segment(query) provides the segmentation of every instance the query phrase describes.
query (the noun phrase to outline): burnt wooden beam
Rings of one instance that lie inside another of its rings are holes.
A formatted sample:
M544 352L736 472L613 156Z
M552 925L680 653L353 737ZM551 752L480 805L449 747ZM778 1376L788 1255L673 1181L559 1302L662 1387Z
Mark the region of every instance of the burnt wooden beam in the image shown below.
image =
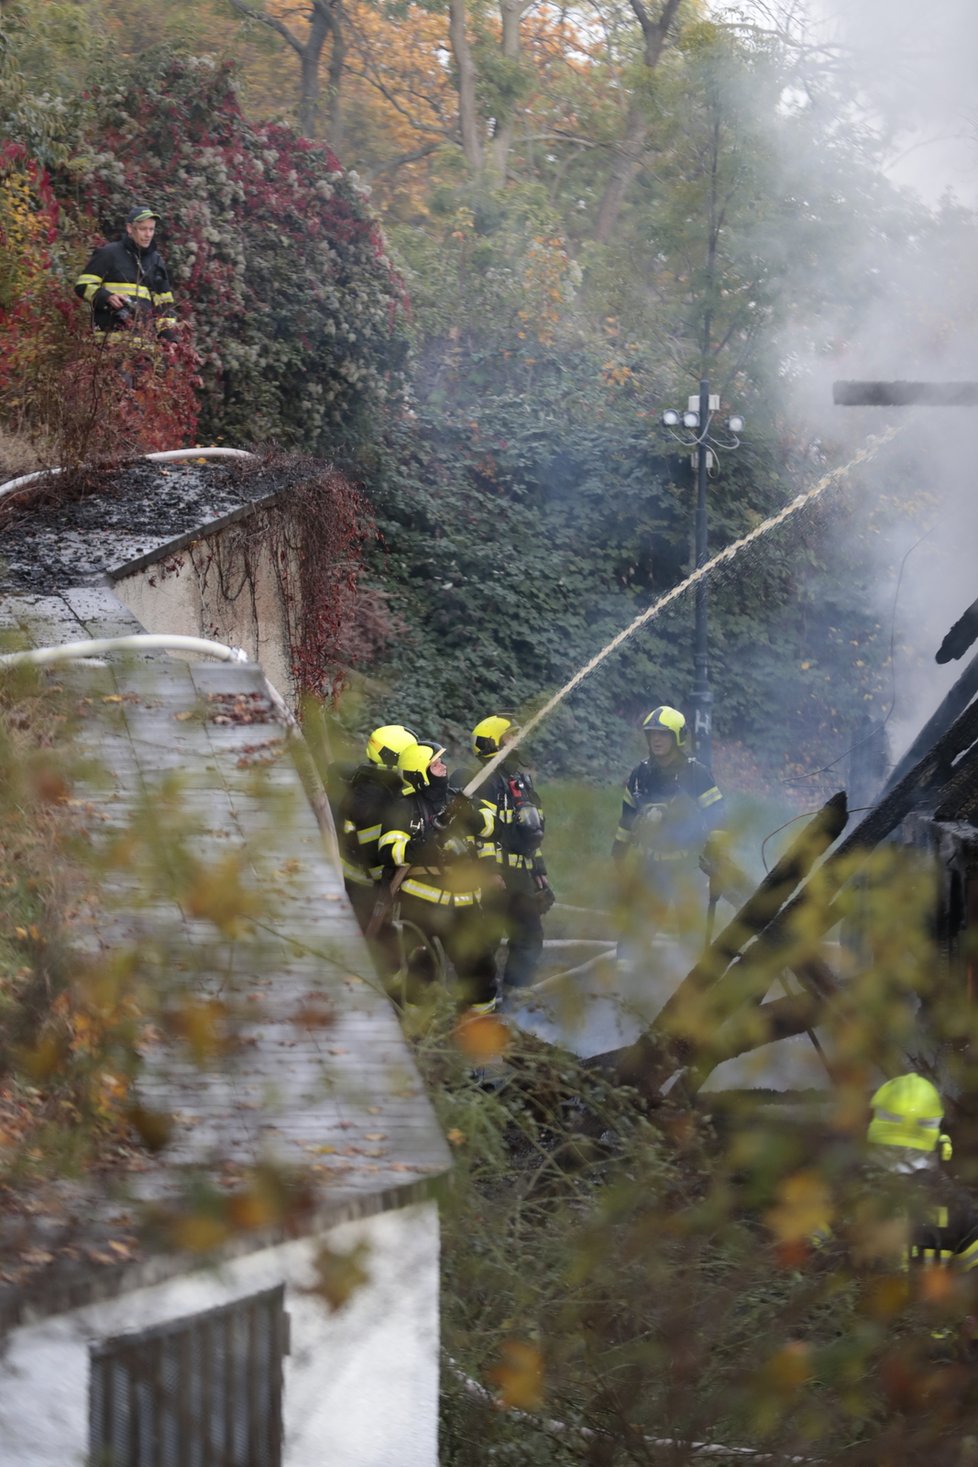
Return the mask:
M964 407L978 406L978 382L970 381L933 382L929 381L908 381L838 380L833 383L833 404L847 406L909 406L914 405Z
M933 747L938 739L950 728L972 701L978 691L978 653L964 669L957 680L891 772L878 799L877 804L890 794L900 782L927 754Z
M678 1060L688 1059L692 1051L688 1039L682 1035L682 1012L695 1003L696 999L720 981L728 968L751 939L766 927L818 861L838 838L848 819L846 793L840 792L831 798L807 824L756 889L673 992L650 1026L653 1033L670 1036Z
M842 831L848 817L845 793L841 792L832 797L802 831L676 989L650 1027L632 1044L593 1058L592 1063L615 1073L621 1082L631 1084L647 1097L657 1093L665 1078L690 1057L695 1048L690 1036L682 1033L682 1012L692 1012L699 1000L718 981L749 940L763 929L804 879L818 859L829 849Z
M969 648L978 637L978 599L967 609L946 634L934 659L940 664L960 658Z

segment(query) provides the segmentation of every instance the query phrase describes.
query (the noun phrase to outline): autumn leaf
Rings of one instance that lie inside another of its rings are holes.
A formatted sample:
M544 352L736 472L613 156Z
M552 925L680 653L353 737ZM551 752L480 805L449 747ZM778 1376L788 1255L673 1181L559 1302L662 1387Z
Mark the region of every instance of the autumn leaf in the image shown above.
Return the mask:
M228 1236L228 1224L222 1219L210 1214L191 1214L174 1220L172 1227L172 1235L175 1246L186 1251L198 1253L210 1252L225 1242Z
M232 853L210 867L198 867L193 873L181 898L190 916L210 920L224 936L233 938L242 935L247 927L247 919L257 916L261 910L260 898L244 883L243 858L237 853Z
M314 1260L315 1281L309 1292L322 1298L333 1312L341 1309L357 1290L369 1282L370 1276L365 1266L369 1253L369 1246L361 1242L346 1253L324 1246L318 1251Z
M456 1026L453 1040L468 1058L477 1063L483 1063L499 1057L505 1052L510 1040L509 1032L505 1024L491 1015L464 1015Z
M791 1244L811 1239L814 1235L829 1228L833 1212L831 1194L823 1179L814 1171L802 1171L785 1178L780 1185L778 1203L765 1214L765 1221L780 1244Z
M544 1371L541 1351L536 1344L525 1340L511 1339L502 1344L502 1362L490 1371L490 1379L498 1389L502 1404L515 1409L534 1410L542 1406L544 1393Z
M796 1394L812 1377L813 1371L810 1347L807 1342L799 1340L788 1340L770 1357L765 1368L765 1376L770 1387L781 1396Z

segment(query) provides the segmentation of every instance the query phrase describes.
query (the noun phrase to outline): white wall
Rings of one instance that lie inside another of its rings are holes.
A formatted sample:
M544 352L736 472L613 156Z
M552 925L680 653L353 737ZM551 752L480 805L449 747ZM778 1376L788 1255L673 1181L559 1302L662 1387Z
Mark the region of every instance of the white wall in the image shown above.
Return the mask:
M196 1273L14 1330L0 1354L0 1467L84 1467L88 1444L89 1347L93 1342L207 1310L285 1282L292 1343L284 1374L285 1467L437 1467L439 1214L431 1202L337 1226L318 1240L297 1241L235 1260L219 1272ZM363 1263L370 1277L343 1308L333 1314L315 1293L314 1256L322 1242L344 1254L361 1241L370 1249Z
M263 510L254 510L255 524L243 519L114 583L113 590L148 632L206 637L242 648L290 703L294 703L294 687L291 673L287 619L270 540L262 538L258 530ZM298 596L295 568L288 579L292 595Z

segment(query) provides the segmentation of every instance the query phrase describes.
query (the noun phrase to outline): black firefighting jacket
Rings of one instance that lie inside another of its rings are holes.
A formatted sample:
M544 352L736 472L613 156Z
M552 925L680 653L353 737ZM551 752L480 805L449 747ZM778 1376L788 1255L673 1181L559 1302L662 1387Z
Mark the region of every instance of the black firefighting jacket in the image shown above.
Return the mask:
M906 1268L945 1266L968 1273L978 1267L978 1210L970 1197L937 1162L905 1175L893 1175L872 1161L866 1167L865 1175L879 1213L881 1245L901 1239L900 1254L890 1261ZM903 1224L896 1232L886 1223L897 1215ZM885 1248L881 1247L881 1261L885 1261Z
M646 853L663 857L699 854L709 835L724 823L725 813L723 798L709 770L695 758L684 758L663 769L651 756L639 764L629 774L624 791L619 826L615 833L612 855L615 860L621 859L630 846L638 845L643 813L653 806L661 807L663 818L654 835L653 848Z
M475 792L474 799L491 813L493 821L493 836L479 841L479 853L481 858L494 864L505 881L520 873L546 878L546 864L540 851L545 827L542 803L529 773L519 768L507 770L504 764L495 769ZM475 776L476 770L458 772L452 776L452 784L463 788Z
M400 894L438 905L470 908L480 899L481 889L477 842L493 835L493 817L486 807L476 805L450 786L443 797L402 789L399 800L389 808L377 846L385 877L392 878L399 869L407 871L399 887Z
M144 332L170 340L177 323L173 310L173 297L166 266L154 243L142 250L128 234L96 249L75 284L75 293L92 307L93 325L98 331L111 332L129 329L133 325ZM111 294L124 298L132 319L127 323L124 312L116 312L107 304Z
M383 865L378 848L384 817L400 798L401 778L397 771L365 762L359 765L336 763L327 770L326 787L336 827L344 879L358 885L370 886L379 881L383 873Z

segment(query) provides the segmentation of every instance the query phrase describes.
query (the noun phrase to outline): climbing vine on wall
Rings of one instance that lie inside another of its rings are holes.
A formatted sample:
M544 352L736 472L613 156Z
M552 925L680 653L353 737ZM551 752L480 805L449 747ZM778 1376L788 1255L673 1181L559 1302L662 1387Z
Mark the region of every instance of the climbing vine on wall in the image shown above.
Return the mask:
M274 455L242 470L243 477L265 481L277 497L195 553L195 566L207 599L205 582L213 573L224 605L250 600L252 624L258 626L258 588L262 579L262 559L271 564L281 608L294 691L299 700L308 694L332 703L343 688L350 667L369 659L391 631L383 601L362 592L360 579L363 550L376 531L358 487L332 466L296 455Z

